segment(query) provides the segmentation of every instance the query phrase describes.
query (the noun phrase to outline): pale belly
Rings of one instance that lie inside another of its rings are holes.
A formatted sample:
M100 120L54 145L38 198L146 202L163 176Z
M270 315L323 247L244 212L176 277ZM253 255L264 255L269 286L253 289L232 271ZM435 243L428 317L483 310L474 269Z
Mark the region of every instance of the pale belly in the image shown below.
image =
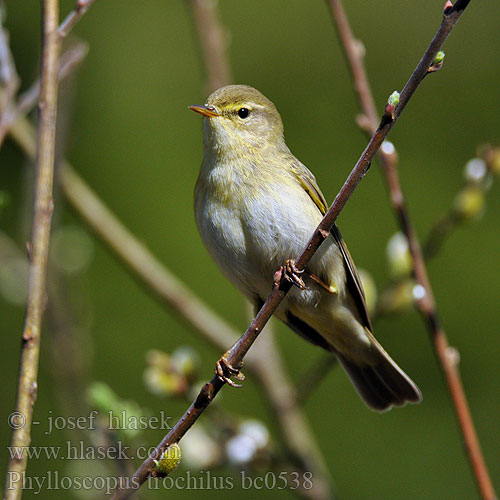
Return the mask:
M195 201L196 221L204 243L211 255L228 279L248 297L252 300L257 296L264 301L271 290L273 281L273 275L286 260L298 258L321 219L321 214L306 192L289 189L278 183L266 187L267 191L259 196L248 199L236 206L215 200L205 192L199 192ZM336 297L329 297L312 280L308 280L308 290L292 289L285 301L286 306L317 308L322 301L335 302L344 294L345 280L345 271L340 251L331 236L322 246L308 266L309 270L324 279L328 285L334 284L338 292Z
M195 209L196 221L203 241L210 254L224 274L252 303L265 300L271 291L274 274L286 260L298 258L321 219L321 213L305 191L276 182L265 184L258 196L248 197L236 203L231 203L240 193L223 192L228 196L215 198L212 190L196 188ZM331 235L322 245L309 263L303 276L308 289L302 290L293 286L276 311L276 316L286 322L289 313L302 320L315 330L340 352L365 351L370 342L353 301L346 289L346 273L342 255L334 239ZM327 285L332 285L337 293L329 293L309 277L308 272L315 274Z

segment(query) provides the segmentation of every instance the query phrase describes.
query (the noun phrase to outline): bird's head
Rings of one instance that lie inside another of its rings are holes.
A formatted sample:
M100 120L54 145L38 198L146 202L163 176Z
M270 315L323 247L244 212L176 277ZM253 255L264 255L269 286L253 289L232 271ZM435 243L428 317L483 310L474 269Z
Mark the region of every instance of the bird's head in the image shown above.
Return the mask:
M217 90L209 96L205 105L191 105L190 109L204 115L204 132L205 146L217 152L224 152L228 149L237 154L239 150L245 151L273 146L284 146L282 119L274 104L256 89L245 85L230 85Z

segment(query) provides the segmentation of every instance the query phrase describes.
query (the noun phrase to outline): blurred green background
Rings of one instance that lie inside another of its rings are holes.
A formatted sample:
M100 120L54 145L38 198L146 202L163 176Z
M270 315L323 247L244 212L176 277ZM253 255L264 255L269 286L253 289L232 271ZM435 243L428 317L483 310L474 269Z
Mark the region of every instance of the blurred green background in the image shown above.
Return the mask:
M123 2L116 0L98 0L74 31L74 35L88 42L90 51L74 79L61 87L61 116L65 121L63 153L126 226L198 295L242 332L247 324L242 299L220 273L202 246L194 224L192 194L202 156L201 122L186 106L206 101L207 90L195 32L186 1ZM55 212L52 275L61 295L61 315L72 328L57 335L48 316L42 337L38 398L35 408L34 446L56 446L79 437L72 431L47 432L48 417L71 414L79 403L85 408L83 393L72 393L73 376L107 383L120 398L133 400L156 415L163 411L177 419L187 406L183 400L157 398L144 387L145 352L153 348L170 352L185 344L200 352L202 380L209 378L220 353L144 291L101 242L89 232L58 193ZM366 409L339 368L330 372L304 407L337 487L340 499L468 499L479 498L464 453L452 407L423 324L415 311L378 321L374 330L380 341L423 390L423 404L378 415ZM230 55L234 82L253 85L275 102L283 117L287 142L294 153L314 172L327 199L333 199L367 142L353 120L359 110L325 2L255 0L251 2L219 2L221 19L230 32ZM463 182L463 167L481 144L500 140L500 2L472 2L444 47L446 57L443 69L425 80L391 134L400 154L402 183L417 230L423 238L435 220L448 210ZM500 186L495 182L488 196L484 217L455 231L429 267L442 321L452 345L459 348L463 381L493 479L500 490L500 384L498 375L500 304ZM366 64L379 110L392 90L401 89L439 26L443 1L398 2L349 0L346 7L354 32L367 48ZM378 166L373 167L337 221L358 265L370 271L380 290L389 282L385 243L397 229ZM18 272L3 265L0 304L2 347L0 370L3 383L0 433L3 450L11 439L6 417L14 410L20 341L23 324L22 263ZM0 152L1 230L23 253L30 229L32 169L14 143L8 139ZM39 74L40 15L37 3L9 2L6 23L23 89ZM265 421L275 436L277 431L257 387L249 377L242 390L223 389L219 407ZM321 353L278 324L278 340L295 381L311 366ZM28 474L41 477L49 471L89 471L67 460L30 460ZM256 490L203 490L205 498L255 498ZM67 335L75 335L80 347L75 355L83 368L75 371L64 344ZM141 435L141 442L150 447L160 441L162 431L149 431ZM290 498L291 492L273 489L256 492L264 498ZM42 491L41 498L81 498L68 491ZM183 489L166 493L175 498L189 498L198 493ZM72 1L61 1L61 17L73 7ZM145 491L142 498L160 498L165 492ZM35 492L27 490L22 498L36 498ZM225 468L219 473L229 476L235 469Z

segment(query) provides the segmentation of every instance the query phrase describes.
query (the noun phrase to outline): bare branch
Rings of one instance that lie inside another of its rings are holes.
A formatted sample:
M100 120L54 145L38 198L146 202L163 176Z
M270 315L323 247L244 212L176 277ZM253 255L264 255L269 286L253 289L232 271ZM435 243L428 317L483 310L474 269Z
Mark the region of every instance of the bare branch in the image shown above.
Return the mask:
M2 101L0 104L0 115L3 115L8 105L15 95L19 85L19 78L17 74L13 58L10 50L9 41L9 35L6 29L0 25L0 81L6 90L2 97Z
M19 96L17 106L12 104L0 119L0 147L12 124L20 117L29 114L39 100L40 94L40 80L36 80L24 93ZM74 71L88 53L88 46L84 43L80 42L75 44L68 49L61 55L59 63L58 78L61 81Z
M9 120L15 107L15 96L19 86L19 80L9 44L9 34L5 28L0 23L0 83L3 88L0 97L0 133L5 127L5 125ZM4 135L0 134L0 146Z
M43 0L43 24L40 111L38 135L33 223L30 250L30 258L28 300L25 324L22 339L22 345L16 413L24 425L14 425L11 444L14 449L22 450L29 446L31 439L31 428L33 407L37 392L37 379L42 316L44 308L46 283L46 269L53 204L52 193L54 166L57 104L57 72L59 52L59 37L57 32L59 9L58 0ZM10 484L9 478L15 473L20 476L26 471L27 457L24 453L21 458L9 460L5 493L5 500L21 499L22 493L22 480Z
M0 146L14 121L19 117L30 112L32 108L37 102L40 90L40 83L38 80L20 97L18 105L16 107L14 98L18 88L18 80L12 60L8 43L8 37L6 31L2 28L0 34L0 66L4 76L8 76L10 82L1 96L2 103L0 105ZM58 41L59 43L64 39L96 0L77 0L74 8L62 23L58 26ZM84 44L76 44L66 52L61 59L61 65L59 79L63 78L73 71L74 67L79 64L86 54L87 50Z
M439 320L434 297L418 238L407 209L399 178L397 154L393 148L379 150L379 157L383 165L392 204L401 227L408 240L413 261L415 280L426 292L416 302L418 309L426 320L437 357L448 385L471 465L483 499L492 500L496 497L482 453L456 363L449 354L450 350L445 332L439 325ZM329 0L333 18L352 76L367 126L365 130L370 132L376 128L376 112L375 105L359 48L359 42L354 38L342 5L341 0ZM458 1L454 7L447 6L444 19L466 8L468 1ZM431 67L433 59L429 57L420 65L422 69ZM418 80L411 86L405 86L411 90Z
M62 53L59 61L58 78L59 82L63 80L73 72L77 66L81 63L88 53L88 44L81 42L79 42L74 44ZM28 115L32 109L36 104L39 98L40 92L40 81L36 80L26 91L19 96L17 109L12 121L16 119L18 115Z
M61 24L59 27L58 32L61 39L66 37L95 1L96 0L77 0L74 8Z
M72 206L95 232L115 253L142 283L192 327L219 349L225 349L237 340L237 331L218 316L154 257L144 245L130 233L77 174L68 162L63 162L59 178L62 189ZM279 425L285 444L295 462L316 473L314 489L317 498L329 498L329 489L326 479L328 475L317 452L313 436L303 415L296 412L295 393L293 386L286 376L280 355L272 340L266 337L247 355L246 367L260 383ZM10 134L29 157L33 158L35 151L35 137L33 128L26 118L21 118L11 127Z
M216 2L213 0L189 0L190 8L196 27L200 47L203 57L210 93L218 88L231 83L231 72L226 54L226 50L228 43L228 33L225 32L219 21L216 8Z

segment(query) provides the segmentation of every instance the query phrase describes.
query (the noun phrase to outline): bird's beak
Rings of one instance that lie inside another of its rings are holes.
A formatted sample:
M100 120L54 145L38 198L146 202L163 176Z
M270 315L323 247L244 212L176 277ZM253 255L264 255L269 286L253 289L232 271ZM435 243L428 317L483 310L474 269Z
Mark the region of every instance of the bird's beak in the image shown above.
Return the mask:
M200 105L193 105L189 106L189 110L190 109L205 116L210 118L220 116L219 112L212 106Z

